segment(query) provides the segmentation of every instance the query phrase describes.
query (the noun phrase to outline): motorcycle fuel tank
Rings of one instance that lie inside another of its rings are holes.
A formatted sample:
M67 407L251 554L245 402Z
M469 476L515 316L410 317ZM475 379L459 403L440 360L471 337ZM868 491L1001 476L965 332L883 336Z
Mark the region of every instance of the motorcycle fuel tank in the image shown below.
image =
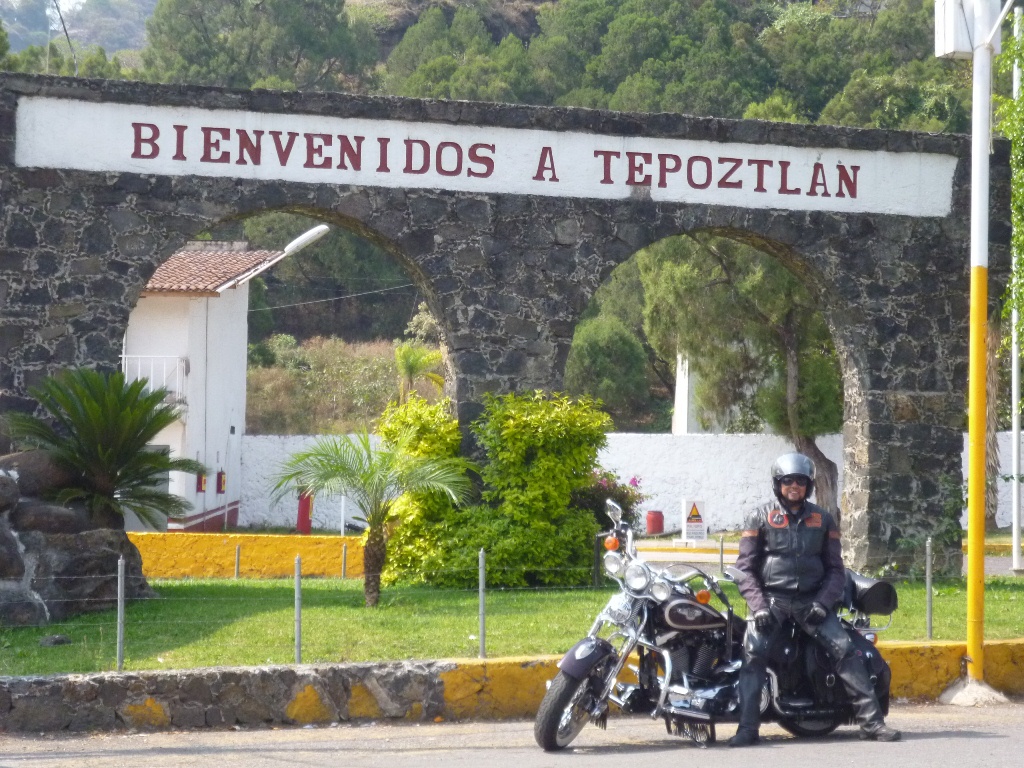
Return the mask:
M662 605L663 618L666 624L674 629L683 630L710 629L726 626L726 619L722 614L710 606L702 604L693 599L680 597L671 600Z

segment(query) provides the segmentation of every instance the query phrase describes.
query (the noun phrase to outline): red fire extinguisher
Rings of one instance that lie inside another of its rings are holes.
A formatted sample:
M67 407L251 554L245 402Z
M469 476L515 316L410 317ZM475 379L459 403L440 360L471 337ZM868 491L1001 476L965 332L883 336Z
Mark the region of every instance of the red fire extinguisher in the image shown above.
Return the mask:
M313 503L313 495L304 492L299 494L298 501L298 513L296 527L297 532L304 535L309 535L311 532L311 519Z
M205 473L201 473L196 475L196 493L205 493L206 489L207 481L207 477Z
M226 493L226 472L222 470L217 472L216 479L216 494L222 494Z

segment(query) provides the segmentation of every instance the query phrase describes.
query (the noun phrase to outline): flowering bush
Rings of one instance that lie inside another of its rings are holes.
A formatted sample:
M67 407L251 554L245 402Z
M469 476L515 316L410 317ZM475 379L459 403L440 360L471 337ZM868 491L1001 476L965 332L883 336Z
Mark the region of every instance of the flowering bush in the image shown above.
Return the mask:
M640 479L636 476L631 477L628 482L621 482L616 474L608 470L598 469L593 472L591 482L586 486L572 492L572 506L579 509L591 511L602 530L607 530L612 526L605 510L606 500L611 499L623 508L623 519L634 529L639 528L640 516L639 505L649 497L640 490Z

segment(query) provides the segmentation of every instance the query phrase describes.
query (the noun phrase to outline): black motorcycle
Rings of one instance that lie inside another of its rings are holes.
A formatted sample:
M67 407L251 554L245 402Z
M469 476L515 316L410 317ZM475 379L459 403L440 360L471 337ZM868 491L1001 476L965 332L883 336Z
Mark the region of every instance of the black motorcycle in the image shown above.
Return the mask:
M673 564L661 567L638 558L631 528L622 521L622 508L609 500L608 513L615 526L605 539L604 569L620 586L596 619L588 635L566 653L542 701L535 722L535 737L540 746L549 752L568 747L588 722L606 728L610 703L627 713L641 713L663 719L670 734L686 737L702 747L715 742L718 722L738 722L738 680L746 622L736 615L719 581L735 581L740 572L730 567L720 579L691 565ZM796 736L821 736L855 720L851 705L830 656L790 621L776 630L761 705L761 721L774 721ZM871 615L891 615L898 605L894 586L847 571L847 592L837 609L841 621L865 659L884 715L888 712L890 671L874 645L875 632L890 626L871 627Z

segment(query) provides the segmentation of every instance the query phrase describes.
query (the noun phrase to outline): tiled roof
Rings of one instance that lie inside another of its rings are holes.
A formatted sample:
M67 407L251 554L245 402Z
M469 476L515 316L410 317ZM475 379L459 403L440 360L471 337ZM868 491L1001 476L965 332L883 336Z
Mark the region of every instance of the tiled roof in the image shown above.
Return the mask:
M284 255L282 251L258 250L249 250L246 242L206 241L190 241L185 248L174 253L165 263L158 267L145 288L145 293L183 293L208 294L219 293L232 284L244 283L278 261Z

